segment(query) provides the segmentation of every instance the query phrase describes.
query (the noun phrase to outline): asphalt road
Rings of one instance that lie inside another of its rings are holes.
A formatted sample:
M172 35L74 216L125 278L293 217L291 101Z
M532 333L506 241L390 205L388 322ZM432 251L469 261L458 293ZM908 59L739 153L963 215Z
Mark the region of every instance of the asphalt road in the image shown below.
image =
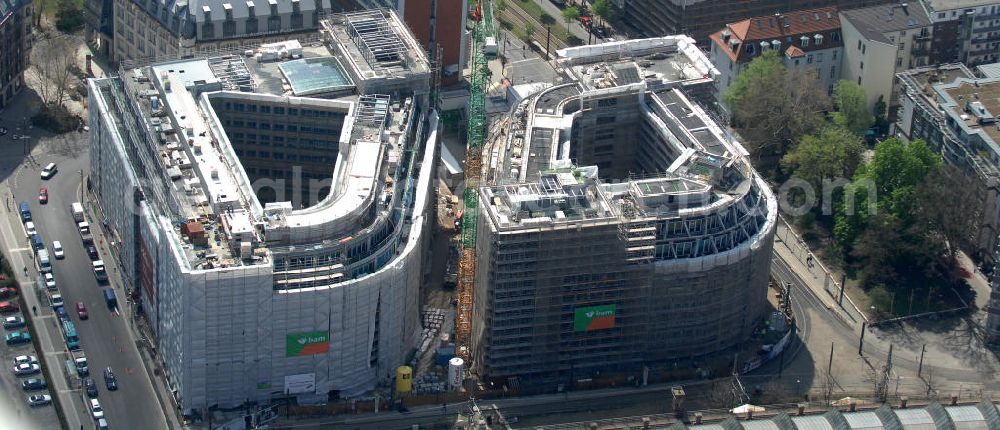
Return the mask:
M66 259L53 261L53 271L59 290L67 305L67 310L76 327L94 379L99 387L99 397L111 428L166 429L166 422L150 381L142 367L140 356L121 315L108 309L92 269L91 262L84 249L69 208L71 203L80 200L80 169L87 169L88 163L86 133L72 133L47 142L34 150L34 164L29 159L8 181L17 201L29 201L35 224L47 247L51 249L52 240L60 240L65 250ZM108 366L113 369L118 379L119 390L115 391L106 390L101 371ZM59 172L50 180L42 181L39 176L40 167L50 162L58 162ZM76 302L84 302L90 314L89 320L80 321L74 308ZM38 201L38 191L41 184L49 189L49 204L41 205ZM45 318L46 326L55 330L56 318ZM86 400L82 393L76 397L82 406ZM124 293L116 291L120 301L124 304ZM102 255L111 268L110 256ZM100 221L88 219L92 225L99 225Z

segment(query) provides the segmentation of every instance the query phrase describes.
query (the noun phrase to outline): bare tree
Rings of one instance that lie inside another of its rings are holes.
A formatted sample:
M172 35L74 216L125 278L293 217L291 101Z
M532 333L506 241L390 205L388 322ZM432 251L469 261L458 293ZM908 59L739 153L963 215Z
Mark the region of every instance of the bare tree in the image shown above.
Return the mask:
M919 188L917 195L920 200L918 207L919 219L933 235L940 240L947 251L949 267L953 272L957 265L957 253L961 249L971 250L983 224L984 199L987 194L982 183L965 171L949 164L945 164L929 173Z
M76 62L76 56L79 44L71 37L55 37L38 41L32 51L32 61L33 65L31 75L34 81L34 88L45 105L51 107L62 106L70 88L73 77L73 67Z

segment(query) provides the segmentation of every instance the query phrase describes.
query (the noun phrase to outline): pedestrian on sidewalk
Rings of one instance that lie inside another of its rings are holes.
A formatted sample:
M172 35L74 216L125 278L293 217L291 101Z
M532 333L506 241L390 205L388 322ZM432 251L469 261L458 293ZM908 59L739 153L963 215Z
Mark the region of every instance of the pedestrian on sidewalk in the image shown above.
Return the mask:
M806 260L808 268L810 268L810 269L814 267L813 259L813 255L811 253L807 256L807 260Z

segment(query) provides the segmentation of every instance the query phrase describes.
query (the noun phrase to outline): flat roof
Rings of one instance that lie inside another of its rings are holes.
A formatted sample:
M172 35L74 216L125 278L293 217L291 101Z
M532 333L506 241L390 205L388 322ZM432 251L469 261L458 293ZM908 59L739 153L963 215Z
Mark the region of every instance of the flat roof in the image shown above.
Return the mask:
M994 145L1000 141L1000 133L995 124L978 124L976 115L968 114L965 109L967 103L980 103L995 117L1000 114L1000 81L986 82L979 80L971 82L967 80L959 80L956 86L942 86L943 91L955 102L953 106L948 106L956 118L961 121L972 130L978 130L987 135Z
M304 58L280 63L279 67L285 78L291 86L292 92L297 96L311 95L343 90L355 87L354 83L347 75L339 61L333 55L324 57Z

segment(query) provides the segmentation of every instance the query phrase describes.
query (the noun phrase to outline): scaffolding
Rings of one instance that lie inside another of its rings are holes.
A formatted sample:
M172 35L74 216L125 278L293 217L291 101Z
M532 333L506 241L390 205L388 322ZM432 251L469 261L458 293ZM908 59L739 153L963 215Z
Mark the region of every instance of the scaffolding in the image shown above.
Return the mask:
M626 262L631 265L654 262L656 239L656 226L652 220L642 215L635 202L628 198L622 198L618 226L618 236L625 249Z
M476 241L478 221L478 189L480 181L482 164L481 153L485 138L486 125L485 95L489 84L490 74L484 51L485 39L493 35L493 25L492 4L487 0L479 0L473 17L476 22L473 32L470 95L468 104L467 147L465 166L466 187L463 195L465 208L461 226L461 243L462 247L459 268L457 292L456 335L456 354L466 360L470 359L471 326L476 268Z
M349 14L345 16L347 24L348 34L360 49L362 56L372 69L381 69L404 65L404 55L408 49L381 11L374 10Z

